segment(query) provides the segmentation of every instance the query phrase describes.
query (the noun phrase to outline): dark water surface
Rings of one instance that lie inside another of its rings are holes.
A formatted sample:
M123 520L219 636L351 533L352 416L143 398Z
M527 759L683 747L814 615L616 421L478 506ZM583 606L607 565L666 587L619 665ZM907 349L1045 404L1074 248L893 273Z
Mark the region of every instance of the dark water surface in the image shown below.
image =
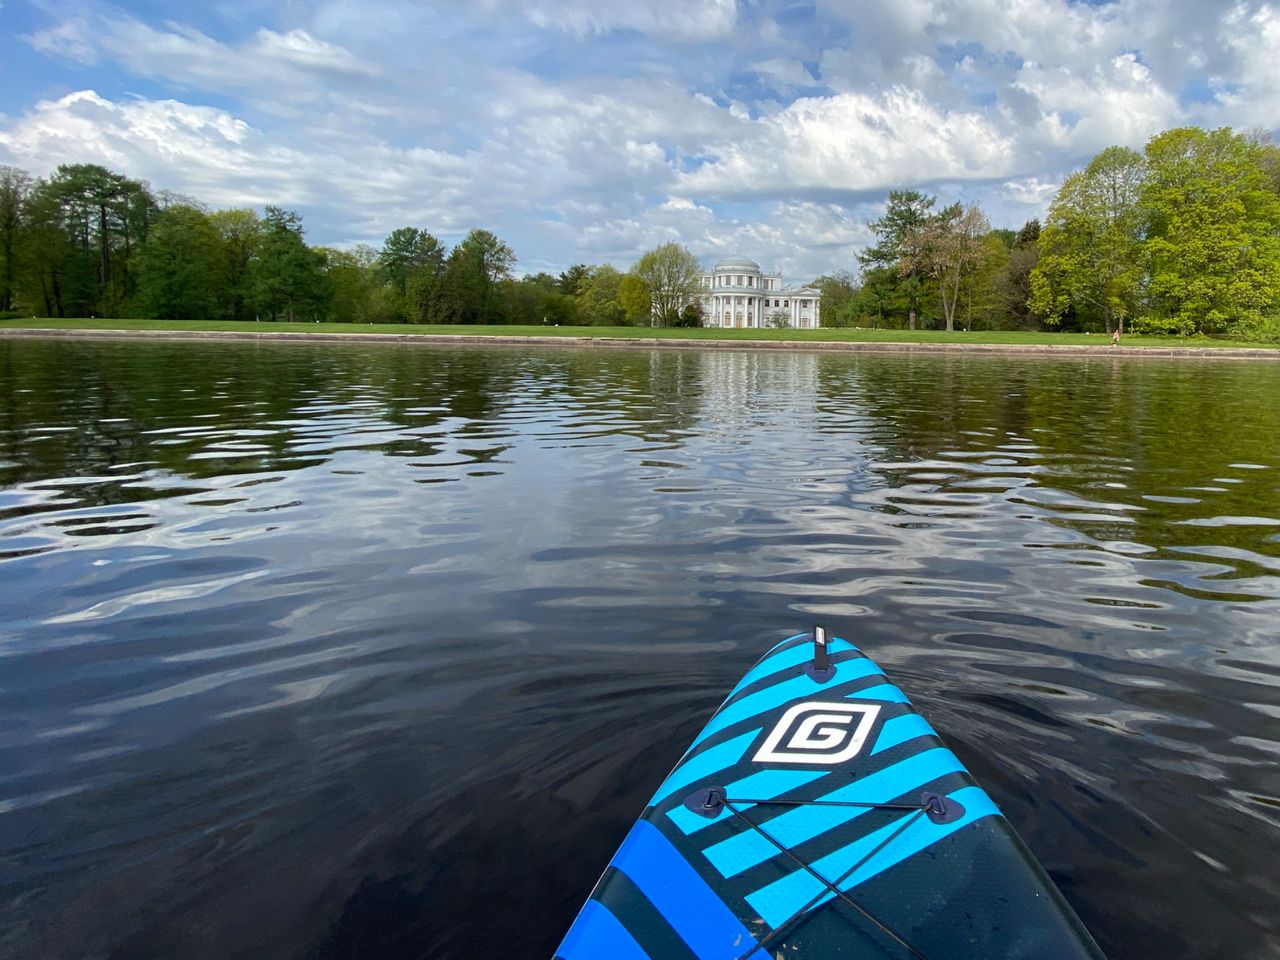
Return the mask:
M818 621L865 647L922 708L1007 813L1112 958L1280 957L1280 363L431 348L375 345L0 341L0 956L20 958L546 958L632 820L730 686L767 646Z

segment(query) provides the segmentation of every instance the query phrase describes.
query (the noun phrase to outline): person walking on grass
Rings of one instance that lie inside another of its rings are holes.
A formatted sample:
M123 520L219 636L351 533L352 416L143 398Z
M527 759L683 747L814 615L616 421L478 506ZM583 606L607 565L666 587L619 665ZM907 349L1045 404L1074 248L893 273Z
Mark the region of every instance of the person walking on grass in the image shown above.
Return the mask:
M1118 327L1112 332L1111 339L1111 346L1119 346L1120 342L1120 331Z

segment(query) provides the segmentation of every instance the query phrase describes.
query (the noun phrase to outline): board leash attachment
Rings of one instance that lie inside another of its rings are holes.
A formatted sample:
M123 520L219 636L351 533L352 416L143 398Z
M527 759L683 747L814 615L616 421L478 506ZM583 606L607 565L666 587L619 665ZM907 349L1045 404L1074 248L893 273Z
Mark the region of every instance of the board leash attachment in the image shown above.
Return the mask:
M828 647L828 637L825 627L815 626L813 632L813 659L805 668L805 673L817 683L826 683L834 677L836 672L836 666L831 662Z

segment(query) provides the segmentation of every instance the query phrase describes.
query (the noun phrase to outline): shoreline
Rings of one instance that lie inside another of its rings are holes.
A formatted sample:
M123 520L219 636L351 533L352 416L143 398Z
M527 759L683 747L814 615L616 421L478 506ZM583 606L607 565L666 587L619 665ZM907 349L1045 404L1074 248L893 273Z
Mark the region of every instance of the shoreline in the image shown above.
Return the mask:
M393 343L399 344L594 347L633 349L711 349L856 352L957 353L1035 356L1086 356L1280 360L1280 349L1235 347L1126 346L1066 344L937 343L893 341L750 340L653 337L544 336L485 334L386 333L271 331L143 330L74 328L0 327L0 337L19 339L61 338L226 341Z

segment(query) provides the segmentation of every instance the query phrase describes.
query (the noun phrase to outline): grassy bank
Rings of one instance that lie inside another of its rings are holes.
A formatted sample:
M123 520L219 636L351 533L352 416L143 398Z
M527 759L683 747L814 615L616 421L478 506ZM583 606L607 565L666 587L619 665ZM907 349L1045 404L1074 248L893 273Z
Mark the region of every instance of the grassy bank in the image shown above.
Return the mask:
M1109 338L1101 334L1009 331L958 332L854 329L696 329L628 327L564 327L533 325L489 325L483 326L203 321L182 321L115 319L25 319L0 320L0 332L7 328L65 330L186 331L286 333L381 333L401 335L546 336L612 338L664 338L714 340L960 344L1001 344L1013 346L1062 345L1109 346ZM1124 347L1187 347L1280 348L1280 344L1269 344L1202 338L1127 335L1121 340Z

